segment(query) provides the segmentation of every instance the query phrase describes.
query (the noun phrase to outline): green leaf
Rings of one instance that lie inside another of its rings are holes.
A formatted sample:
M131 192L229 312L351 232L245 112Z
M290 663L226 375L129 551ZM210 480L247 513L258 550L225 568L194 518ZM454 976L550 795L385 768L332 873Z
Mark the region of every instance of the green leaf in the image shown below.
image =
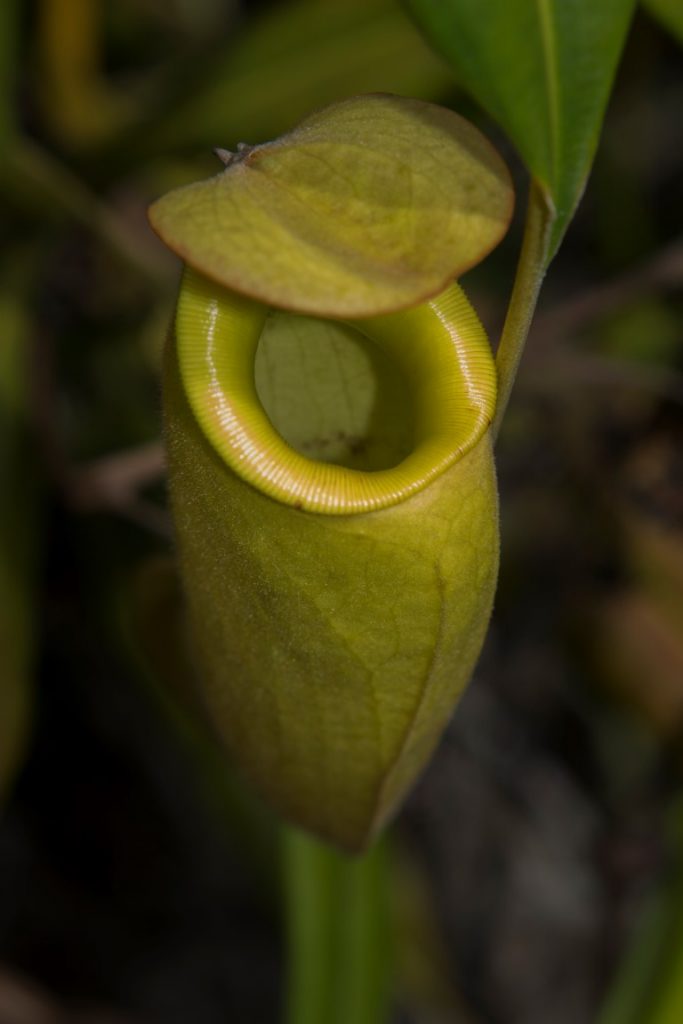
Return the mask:
M683 44L683 3L679 0L643 0L644 7L679 43Z
M481 260L506 232L514 199L506 167L485 138L470 124L449 110L418 101L378 94L352 98L313 114L282 139L224 156L228 167L216 177L171 192L151 206L150 222L162 239L193 268L223 286L275 307L322 316L363 317L410 307L440 292L450 280Z
M548 258L552 257L581 197L592 162L609 93L636 0L410 0L407 4L436 47L450 60L461 83L505 129L533 175L547 193L556 211Z

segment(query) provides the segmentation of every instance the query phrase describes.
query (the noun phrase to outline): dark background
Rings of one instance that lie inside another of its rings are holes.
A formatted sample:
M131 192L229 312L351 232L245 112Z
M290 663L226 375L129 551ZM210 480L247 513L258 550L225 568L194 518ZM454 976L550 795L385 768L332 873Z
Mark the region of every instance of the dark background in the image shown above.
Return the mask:
M495 340L500 329L518 250L525 178L516 156L390 0L260 3L46 0L3 7L0 34L9 101L0 112L3 333L19 353L10 389L3 391L1 551L14 572L0 593L1 638L10 672L15 648L22 686L30 687L34 711L0 810L0 1024L215 1024L226 1021L273 1022L280 1014L283 973L277 827L243 790L215 749L176 710L193 671L183 652L181 599L174 572L160 451L159 358L177 279L177 266L146 227L145 207L168 188L217 171L211 147L263 140L289 128L310 109L349 94L382 88L440 102L476 120L506 156L518 183L518 217L505 244L463 282ZM683 345L683 141L681 53L675 41L642 11L630 36L584 203L551 270L499 447L503 558L495 615L477 674L430 767L393 828L396 954L395 1021L413 1024L588 1024L619 981L624 952L643 935L656 947L665 926L647 922L653 897L675 908L679 896L683 689Z

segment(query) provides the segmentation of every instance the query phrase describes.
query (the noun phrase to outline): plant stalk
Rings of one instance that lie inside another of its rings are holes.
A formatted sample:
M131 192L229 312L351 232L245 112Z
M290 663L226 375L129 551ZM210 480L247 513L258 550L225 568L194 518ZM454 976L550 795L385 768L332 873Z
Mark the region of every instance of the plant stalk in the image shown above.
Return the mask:
M283 843L288 963L285 1024L382 1024L388 1017L390 963L385 844L380 844L361 857L352 859L337 852L327 845L295 829L286 828Z
M498 398L495 416L491 427L494 440L497 436L508 404L548 263L552 228L555 221L553 205L537 181L532 180L529 195L523 241L512 292L500 341L496 354L496 364L498 375Z

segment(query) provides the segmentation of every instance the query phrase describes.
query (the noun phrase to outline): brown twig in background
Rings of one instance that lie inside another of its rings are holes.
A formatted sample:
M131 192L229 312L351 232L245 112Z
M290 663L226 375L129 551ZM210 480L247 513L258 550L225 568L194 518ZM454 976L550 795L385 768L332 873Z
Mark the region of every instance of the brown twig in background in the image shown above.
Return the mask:
M152 442L96 459L71 471L68 488L72 503L83 510L124 505L136 496L138 490L160 480L164 473L164 457L161 442Z
M152 442L147 444L103 457L68 471L64 484L69 503L79 511L86 512L105 510L115 511L150 530L165 535L170 535L170 521L166 511L152 502L140 498L139 491L161 480L165 472L163 449L160 442Z
M639 266L623 273L612 280L581 292L537 316L532 331L532 337L554 340L573 333L586 324L612 312L653 291L683 286L683 239L679 238L661 250L651 259Z
M569 343L570 338L595 321L653 292L683 287L683 239L679 238L664 248L648 261L603 284L585 290L538 315L531 331L527 357L523 364L519 380L523 388L545 391L560 384L579 381L592 386L602 387L616 384L651 392L676 402L683 403L683 374L670 367L653 365L579 349Z
M524 388L547 392L550 388L565 387L569 383L600 387L619 385L629 388L649 392L683 405L683 374L671 369L573 349L561 342L557 342L546 352L529 361L524 371L523 384Z

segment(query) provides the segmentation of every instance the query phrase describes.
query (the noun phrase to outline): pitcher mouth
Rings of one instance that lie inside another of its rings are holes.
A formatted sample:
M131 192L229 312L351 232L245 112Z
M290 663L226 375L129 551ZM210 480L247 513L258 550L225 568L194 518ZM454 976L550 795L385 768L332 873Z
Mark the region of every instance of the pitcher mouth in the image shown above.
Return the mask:
M413 419L410 450L393 465L378 469L359 469L307 456L286 441L263 406L255 381L255 360L270 308L213 283L189 267L185 271L179 295L175 325L181 378L194 414L216 452L237 475L269 497L304 511L335 515L363 514L398 504L424 488L474 446L489 427L496 401L496 374L488 339L471 305L458 285L454 283L438 296L409 310L343 322L390 356L400 368L409 388Z

